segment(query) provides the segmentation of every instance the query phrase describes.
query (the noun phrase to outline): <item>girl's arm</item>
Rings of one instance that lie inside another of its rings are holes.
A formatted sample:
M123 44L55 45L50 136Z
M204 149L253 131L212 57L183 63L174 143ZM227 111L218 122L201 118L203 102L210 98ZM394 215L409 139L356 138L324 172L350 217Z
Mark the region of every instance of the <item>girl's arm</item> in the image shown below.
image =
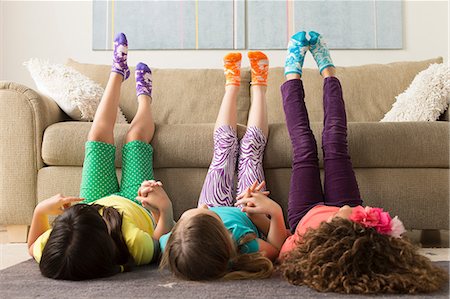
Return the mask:
M275 247L276 247L279 252L283 244L287 237L286 231L286 227L281 207L278 204L267 197L273 204L271 208L272 212L270 214L271 217L269 231L267 235L267 241ZM260 196L265 196L264 194Z
M247 213L247 215L250 219L257 227L259 231L260 231L266 236L268 235L270 224L270 219L264 214L255 214ZM265 181L262 181L259 185L257 180L252 184L253 185L249 187L236 198L237 201L243 198L250 197L252 192L257 192L262 190L265 186ZM271 193L270 192L266 190L267 191L262 191L263 194L267 196ZM251 203L250 203L246 205L251 205Z
M163 211L160 212L160 216L155 230L154 233L155 238L159 239L161 236L171 231L174 225L173 214L172 206L170 203L170 207L169 207Z
M266 196L262 192L258 191L259 192L252 192L250 197L248 197L238 200L235 205L242 205L242 211L251 214L257 214L270 215L270 220L269 227L267 235L267 242L271 245L278 251L280 250L287 236L286 228L281 207L277 203Z
M279 249L276 248L271 244L270 243L258 238L257 240L259 247L259 251L262 255L266 257L272 261L275 261L279 254Z
M33 257L33 249L34 243L37 239L40 236L50 228L49 220L48 219L48 215L42 212L36 207L34 211L32 221L29 232L27 241L29 254Z
M45 232L50 228L49 220L48 219L48 215L58 215L63 213L64 209L69 207L72 203L81 201L83 199L75 197L65 197L60 194L54 196L39 203L36 207L34 211L27 242L28 246L29 254L33 257L33 246L36 240Z
M154 231L154 237L158 239L163 235L169 232L174 227L173 212L172 204L167 194L162 187L161 182L151 181L147 181L142 183L141 187L138 192L138 197L135 198L140 201L144 207L151 211L153 215L156 215L155 220L157 223L156 227Z

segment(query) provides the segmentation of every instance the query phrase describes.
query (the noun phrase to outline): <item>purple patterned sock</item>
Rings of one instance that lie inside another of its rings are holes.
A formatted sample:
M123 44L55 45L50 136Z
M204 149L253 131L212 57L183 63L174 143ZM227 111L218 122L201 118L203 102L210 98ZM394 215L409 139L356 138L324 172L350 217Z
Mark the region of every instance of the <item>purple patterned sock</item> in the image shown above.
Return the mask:
M145 64L140 62L136 67L136 73L135 71L136 79L136 88L137 96L143 94L148 96L151 97L152 91L152 73L149 67Z
M124 77L124 81L129 77L130 73L129 67L128 67L127 63L128 43L125 34L119 32L116 36L114 40L114 47L113 58L112 71L120 74Z

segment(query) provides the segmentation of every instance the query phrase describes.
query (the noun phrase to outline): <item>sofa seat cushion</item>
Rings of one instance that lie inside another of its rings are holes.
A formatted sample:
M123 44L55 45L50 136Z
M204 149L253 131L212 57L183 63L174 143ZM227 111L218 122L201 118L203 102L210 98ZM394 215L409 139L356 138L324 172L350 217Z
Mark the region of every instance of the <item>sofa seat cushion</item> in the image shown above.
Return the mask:
M368 123L348 123L348 131L349 151L355 168L371 167L376 168L424 168L428 167L439 168L449 168L449 122L422 122L376 123ZM154 137L151 143L154 148L154 168L208 168L212 158L213 150L213 141L212 137L214 124L178 124L174 125L157 125ZM61 122L48 127L44 135L42 154L44 163L48 165L59 166L82 166L84 157L84 147L91 124L80 122ZM292 156L291 144L285 124L270 124L269 135L264 161L265 168L290 168ZM129 124L118 124L114 132L117 147L116 158L116 166L121 167L121 151ZM321 132L323 127L321 123L312 123L311 127L316 137L318 148L321 148ZM238 137L242 137L246 128L238 125ZM321 150L319 150L319 160L322 168L323 159Z
M154 149L154 168L173 168L175 167L208 168L212 158L213 150L213 134L214 124L175 124L173 125L157 125L153 139L151 143ZM62 122L51 125L47 128L44 134L42 149L42 154L43 160L46 165L59 166L82 166L84 159L84 146L92 123L74 122ZM122 167L121 151L125 141L126 135L129 125L127 124L116 124L114 133L116 149L116 167ZM240 139L245 131L245 127L238 125L238 135Z

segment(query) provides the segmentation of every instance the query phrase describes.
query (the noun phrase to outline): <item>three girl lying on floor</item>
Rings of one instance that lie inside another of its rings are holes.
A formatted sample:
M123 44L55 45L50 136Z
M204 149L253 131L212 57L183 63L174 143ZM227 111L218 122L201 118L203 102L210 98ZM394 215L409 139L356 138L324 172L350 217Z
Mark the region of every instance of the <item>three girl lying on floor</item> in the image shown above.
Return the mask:
M30 254L36 259L43 275L55 279L80 280L104 277L129 270L134 266L157 262L162 254L160 267L166 267L178 277L191 280L266 278L272 276L274 260L279 263L278 269L289 282L296 285L306 285L319 291L346 293L415 293L430 292L440 289L448 278L447 273L416 252L417 248L403 235L405 230L400 220L379 208L364 207L347 148L347 124L342 89L327 47L321 35L310 31L308 40L305 32L299 32L290 39L285 66L286 81L281 88L287 127L293 148L293 161L288 206L289 233L286 228L281 207L269 197L265 187L262 161L269 131L265 98L268 72L268 58L263 52L250 52L252 102L245 135L239 143L237 135L237 100L240 83L241 53L229 53L224 58L226 83L225 92L214 128L214 154L196 208L185 211L176 224L173 219L172 204L161 183L154 180L152 165L153 148L150 144L155 128L152 116L152 75L148 66L140 62L136 68L136 85L138 110L130 126L122 152L122 178L119 186L115 170L115 150L113 132L122 82L131 75L127 63L127 41L124 33L116 36L112 71L86 142L80 198L57 195L39 203L34 212L28 240ZM304 58L308 50L313 55L323 79L324 130L322 135L325 173L323 191L321 183L316 142L310 127L301 77ZM48 215L59 215L50 228ZM236 190L234 179L237 172Z

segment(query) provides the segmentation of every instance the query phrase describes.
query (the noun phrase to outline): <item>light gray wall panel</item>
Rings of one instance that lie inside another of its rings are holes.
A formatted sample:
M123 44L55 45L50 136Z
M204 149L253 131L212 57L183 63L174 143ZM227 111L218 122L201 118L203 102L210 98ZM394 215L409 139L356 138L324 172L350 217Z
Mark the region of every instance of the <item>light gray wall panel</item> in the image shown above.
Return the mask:
M247 42L248 40L247 48L252 49L273 49L286 48L288 40L287 37L287 26L286 1L247 1Z
M377 31L377 48L388 49L400 49L403 47L403 43L402 12L402 1L376 1Z

